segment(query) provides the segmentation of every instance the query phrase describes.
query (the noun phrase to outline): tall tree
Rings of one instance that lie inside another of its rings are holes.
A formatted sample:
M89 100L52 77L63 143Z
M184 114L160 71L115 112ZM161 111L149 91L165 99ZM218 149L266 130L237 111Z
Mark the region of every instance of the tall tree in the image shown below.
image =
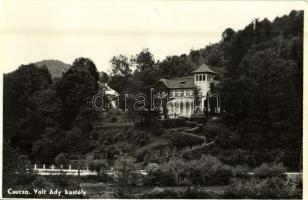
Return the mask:
M82 107L86 106L88 101L95 95L98 89L98 74L94 63L90 60L83 58L79 58L74 61L72 67L68 71L64 73L63 77L55 83L55 89L62 102L63 106L62 113L61 128L68 129L72 128L72 124L75 118L80 111Z
M45 119L40 111L38 113L37 102L33 101L33 96L47 89L52 83L51 77L46 67L40 68L33 64L19 66L17 70L11 73L4 75L4 100L3 104L4 108L4 140L12 140L12 144L15 148L19 148L21 152L28 154L32 151L31 150L33 139L37 139L43 133Z
M143 100L141 103L144 109L138 111L144 121L150 122L153 118L157 116L158 110L152 109L154 108L152 99L151 98L155 93L155 87L157 82L161 77L158 65L156 63L152 54L148 49L145 49L135 56L134 62L136 66L136 70L135 70L131 79L130 78L130 83L129 92L137 95L141 95ZM154 94L152 93L154 90Z
M120 108L124 109L125 105L125 93L127 92L129 85L129 80L132 75L132 60L127 57L124 55L118 55L120 56L115 56L110 60L112 71L110 77L109 83L110 87L117 91L120 95L120 105L119 103Z

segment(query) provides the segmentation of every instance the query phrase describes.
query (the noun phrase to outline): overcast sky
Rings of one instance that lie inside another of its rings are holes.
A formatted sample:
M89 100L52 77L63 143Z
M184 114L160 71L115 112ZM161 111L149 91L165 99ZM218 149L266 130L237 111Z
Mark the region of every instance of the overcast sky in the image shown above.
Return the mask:
M219 41L224 30L229 27L235 30L242 29L255 18L272 20L277 16L288 14L293 9L302 9L307 5L302 1L257 2L243 1L234 2L226 1L213 2L209 1L129 1L67 0L0 0L0 57L1 71L6 73L15 69L20 65L47 59L57 59L70 64L76 58L81 56L91 58L96 64L99 71L107 71L110 67L109 61L114 56L119 54L134 55L138 53L144 48L149 48L154 55L156 59L162 60L169 55L179 55L183 53L187 53L192 49L198 49Z

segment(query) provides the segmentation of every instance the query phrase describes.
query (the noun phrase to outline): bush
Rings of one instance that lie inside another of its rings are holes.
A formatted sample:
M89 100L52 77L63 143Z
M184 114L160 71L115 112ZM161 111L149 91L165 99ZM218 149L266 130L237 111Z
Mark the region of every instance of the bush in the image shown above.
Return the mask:
M189 165L191 179L194 184L209 185L224 185L228 184L230 180L233 176L232 169L229 165L226 165L223 163L216 157L209 155L203 155L200 160L194 160L190 162L190 167Z
M157 136L161 136L164 132L164 128L161 122L157 121L156 121L151 124L151 128L153 132L154 135Z
M238 166L234 167L232 171L233 171L233 175L237 177L248 177L248 173L250 172L249 168L245 165L244 166L242 165L236 165Z
M136 186L140 187L144 185L146 181L145 182L145 178L144 175L143 175L139 173L135 172L136 173L131 173L129 176L128 181L128 185L131 186Z
M177 118L179 119L167 119L162 121L163 127L167 129L172 128L181 127L185 125L185 119L181 118Z
M226 148L231 148L235 147L233 146L238 144L233 141L233 136L232 134L227 128L224 124L220 123L208 123L204 126L203 131L203 135L205 135L209 141L213 140L217 138L216 144L220 147L223 148L228 149Z
M198 136L197 136L190 134L190 135L183 132L171 132L173 133L169 133L169 135L165 135L164 137L172 140L174 145L177 147L184 147L189 145L191 146L200 144L204 142L204 139Z
M218 167L216 172L215 173L215 174L208 178L212 181L208 181L208 185L212 184L211 183L215 185L224 185L228 184L233 176L233 172L231 166L223 164Z
M177 191L174 189L170 189L154 188L153 190L147 193L144 193L139 196L139 198L156 199L184 199L182 198L191 199L208 199L219 198L217 194L212 193L205 191L200 190L196 188L188 188L187 190L183 191Z
M232 168L228 165L223 164L218 158L208 155L203 155L201 159L195 160L185 161L182 159L172 159L168 162L159 166L156 164L148 167L148 179L147 184L150 185L162 186L177 185L224 185L228 184L230 180L233 176L233 172Z
M89 169L92 171L96 171L99 176L103 178L107 177L106 176L106 173L109 166L108 165L107 161L103 159L97 159L95 160L91 160L89 164Z
M146 182L147 185L164 186L168 186L177 184L176 183L176 178L174 172L170 170L163 167L158 167L160 168L156 168L149 171L148 174Z
M140 198L149 199L177 199L181 198L181 197L180 193L174 190L169 189L155 188L153 190L147 193L142 194L140 197Z
M191 188L193 187L189 188L185 191L183 193L181 197L181 198L192 199L216 199L220 197L216 194L209 192L200 190L196 188Z
M253 172L255 176L260 177L278 176L280 176L284 173L286 172L286 168L284 167L282 163L275 164L271 165L267 163L263 163L262 165L254 169Z
M32 172L32 168L30 160L28 156L26 155L19 155L17 158L17 169L19 174L24 175L30 175Z
M301 198L302 194L296 184L292 182L288 182L282 178L276 177L270 177L265 179L255 178L250 179L246 180L240 179L235 179L231 185L227 188L223 198L233 198L266 199L272 199L270 198L278 199Z
M53 183L49 180L44 177L38 177L30 184L36 189L44 189L48 191L50 191L50 189L54 189L55 188L55 184Z
M66 154L58 154L55 158L55 162L58 167L61 167L59 166L65 167L69 162L69 161L65 155Z
M113 123L117 122L119 120L115 117L111 117L110 122Z

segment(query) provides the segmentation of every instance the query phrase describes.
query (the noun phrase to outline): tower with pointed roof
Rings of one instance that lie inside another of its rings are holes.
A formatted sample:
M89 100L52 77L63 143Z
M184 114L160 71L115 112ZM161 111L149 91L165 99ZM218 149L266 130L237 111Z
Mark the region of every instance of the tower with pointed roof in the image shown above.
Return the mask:
M204 105L207 103L205 101L207 97L207 95L210 90L210 86L214 81L214 77L218 74L212 70L211 70L209 66L205 64L202 64L198 69L192 72L194 79L194 85L200 88L201 96L201 105L200 105L202 110L206 107L208 107L208 105Z

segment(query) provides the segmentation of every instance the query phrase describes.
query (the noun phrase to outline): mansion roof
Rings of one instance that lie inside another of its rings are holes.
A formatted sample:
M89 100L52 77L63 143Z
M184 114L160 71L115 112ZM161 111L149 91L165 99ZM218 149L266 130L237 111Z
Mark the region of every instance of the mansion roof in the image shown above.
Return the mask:
M215 76L215 75L219 74L211 69L208 65L204 64L203 63L200 67L192 72L190 73L193 75L189 76L185 76L172 78L167 78L169 79L164 78L160 79L160 83L161 81L164 85L166 87L170 89L190 89L194 88L194 74L201 73L208 73ZM218 81L213 80L214 84Z
M163 78L159 80L168 88L173 89L186 89L193 88L194 86L194 76L185 76L183 77L179 77L167 79L166 79Z

